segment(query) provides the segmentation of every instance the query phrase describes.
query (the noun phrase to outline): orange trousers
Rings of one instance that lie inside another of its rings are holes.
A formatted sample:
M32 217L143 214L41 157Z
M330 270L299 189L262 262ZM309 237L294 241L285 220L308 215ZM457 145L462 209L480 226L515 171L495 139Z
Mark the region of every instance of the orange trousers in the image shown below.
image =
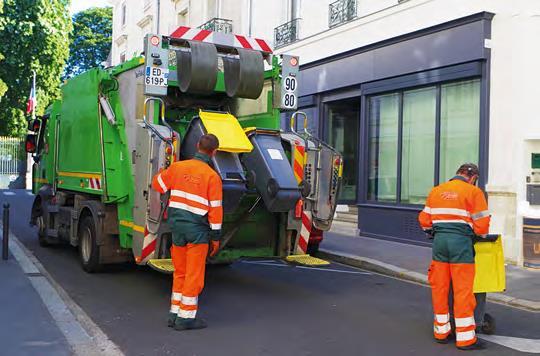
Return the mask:
M174 268L170 312L175 313L181 318L195 318L198 308L198 297L204 287L206 260L209 248L209 244L193 244L189 243L185 246L177 246L173 244L171 248L171 255Z
M434 314L434 336L438 339L444 339L448 337L451 332L449 309L449 297L450 283L453 287L454 305L454 314L456 329L456 346L467 346L476 343L474 312L476 306L476 302L473 291L473 287L475 272L475 267L474 263L454 263L442 262L433 260L429 269L428 277L432 290L432 298Z

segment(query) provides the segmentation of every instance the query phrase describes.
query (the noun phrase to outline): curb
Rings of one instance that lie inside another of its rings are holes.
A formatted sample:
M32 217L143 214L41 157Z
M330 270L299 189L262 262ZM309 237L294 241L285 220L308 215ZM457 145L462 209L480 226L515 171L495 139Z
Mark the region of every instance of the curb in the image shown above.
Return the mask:
M384 275L420 284L425 286L429 286L426 275L412 271L374 259L354 255L346 253L338 253L322 249L317 254L318 257L375 272ZM540 312L540 302L537 302L513 297L500 293L488 293L487 300L496 303L533 312Z
M26 248L14 234L10 232L10 251L13 256L33 286L61 331L64 335L73 352L77 356L109 355L114 356L123 356L123 353L92 320L71 298L67 293L52 277L31 251Z

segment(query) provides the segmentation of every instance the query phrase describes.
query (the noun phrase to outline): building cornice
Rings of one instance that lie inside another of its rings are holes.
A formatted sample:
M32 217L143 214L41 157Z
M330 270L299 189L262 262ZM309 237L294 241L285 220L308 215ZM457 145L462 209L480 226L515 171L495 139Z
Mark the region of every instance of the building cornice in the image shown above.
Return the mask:
M495 14L493 13L484 11L463 17L422 29L394 37L353 49L327 57L316 60L305 64L300 67L302 70L355 55L361 53L400 42L424 36L429 34L434 33L475 22L480 21L488 21L490 24ZM279 50L285 53L288 51L287 46L283 46ZM302 39L291 44L290 47L301 44Z
M145 27L146 26L150 23L152 22L153 16L149 14L148 14L144 16L143 15L142 19L137 22L137 26L141 28Z

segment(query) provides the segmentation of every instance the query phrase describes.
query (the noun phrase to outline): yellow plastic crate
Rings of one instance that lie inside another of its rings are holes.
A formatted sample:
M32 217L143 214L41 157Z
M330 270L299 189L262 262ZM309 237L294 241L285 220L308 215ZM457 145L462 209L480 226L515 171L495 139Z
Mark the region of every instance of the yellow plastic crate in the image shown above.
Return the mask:
M506 284L504 258L502 243L502 238L500 235L495 242L480 242L474 244L475 254L475 262L476 270L474 284L474 293L484 293L501 292L506 289Z
M199 116L207 132L213 134L218 137L220 145L219 150L221 151L237 153L250 152L253 150L253 146L236 118L232 115L228 113L205 112L201 110Z

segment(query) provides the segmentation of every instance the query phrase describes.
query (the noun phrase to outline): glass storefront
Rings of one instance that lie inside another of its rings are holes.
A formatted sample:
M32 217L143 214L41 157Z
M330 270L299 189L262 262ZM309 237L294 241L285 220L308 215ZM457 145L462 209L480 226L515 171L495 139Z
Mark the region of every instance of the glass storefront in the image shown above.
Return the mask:
M370 98L370 105L369 128L369 147L370 157L368 185L368 200L374 200L386 202L396 202L397 165L398 147L398 127L400 94L389 94Z
M480 88L480 80L474 80L472 81L465 81L443 85L441 89L441 133L440 146L441 150L440 167L440 181L444 181L453 177L458 166L465 162L470 162L477 163L478 159L479 144Z
M369 97L369 160L368 164L369 170L367 195L368 201L374 201L407 204L423 204L430 189L433 185L451 178L460 164L466 162L477 163L479 158L480 96L480 80L476 79L426 87L419 89L398 91L381 95L377 95Z
M403 122L402 137L401 168L401 197L400 202L408 204L422 204L425 200L429 191L433 184L435 157L435 129L436 107L436 87L429 87L421 89L408 91L403 92Z
M329 103L327 105L327 110L328 114L325 126L326 142L343 154L344 162L342 185L339 199L343 202L356 202L357 194L358 170L359 123L360 123L360 99L348 99Z

